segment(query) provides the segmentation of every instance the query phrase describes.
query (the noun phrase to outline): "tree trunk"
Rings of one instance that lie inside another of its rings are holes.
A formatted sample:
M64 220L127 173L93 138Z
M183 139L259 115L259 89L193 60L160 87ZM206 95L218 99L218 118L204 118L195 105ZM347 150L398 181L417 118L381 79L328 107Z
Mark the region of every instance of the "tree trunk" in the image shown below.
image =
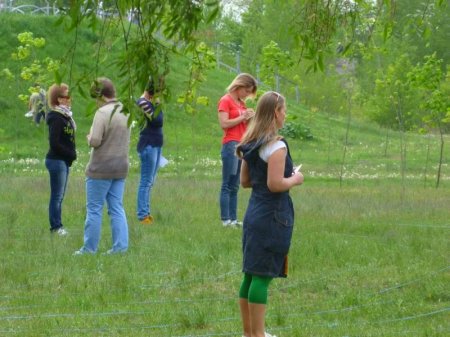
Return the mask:
M436 188L438 188L440 183L441 170L442 166L443 157L444 145L444 140L442 127L443 126L439 125L440 137L440 153L438 169L437 176L436 184Z
M427 150L425 166L424 173L424 187L426 187L427 179L427 175L429 162L430 148L430 135L427 135Z
M351 117L352 101L351 103L352 96L351 94L352 86L351 84L348 90L348 114L346 130L346 135L345 137L344 150L341 165L339 180L340 180L340 187L342 187L343 174L344 170L346 155L347 148L348 144L349 128L350 130Z

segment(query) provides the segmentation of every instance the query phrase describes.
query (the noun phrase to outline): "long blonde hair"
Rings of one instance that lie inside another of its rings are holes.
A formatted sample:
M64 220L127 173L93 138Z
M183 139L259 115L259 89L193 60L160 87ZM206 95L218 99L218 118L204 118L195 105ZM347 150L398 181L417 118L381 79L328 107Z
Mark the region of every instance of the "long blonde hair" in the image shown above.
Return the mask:
M238 75L235 78L227 88L227 92L230 93L238 89L243 87L246 88L252 88L252 92L251 96L255 96L256 95L257 87L257 80L251 75L247 73L242 73Z
M241 141L238 145L238 149L242 145L257 141L261 145L263 145L281 138L278 134L278 128L276 124L276 112L284 106L285 102L285 98L277 92L270 91L263 94L259 99L257 104L255 116L251 120L245 133ZM241 153L237 152L238 157L242 157Z

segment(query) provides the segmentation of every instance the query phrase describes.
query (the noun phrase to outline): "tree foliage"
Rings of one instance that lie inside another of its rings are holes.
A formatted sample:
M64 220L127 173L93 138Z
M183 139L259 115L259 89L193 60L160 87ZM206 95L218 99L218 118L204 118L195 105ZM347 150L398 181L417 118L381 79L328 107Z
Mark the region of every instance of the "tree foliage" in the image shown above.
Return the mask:
M274 74L281 75L286 75L286 70L291 68L293 63L292 59L289 52L281 50L277 43L271 40L267 45L263 47L262 53L262 57L261 61L262 63L260 77L264 83L272 87L276 86L275 85L274 80Z
M442 69L442 59L438 59L435 53L424 57L424 62L416 65L408 75L412 84L418 89L421 97L420 109L423 111L422 120L428 129L438 129L440 137L440 153L436 184L437 188L439 185L443 160L444 139L443 135L450 125L450 83L449 72Z
M262 0L234 0L240 11L220 16L221 3L217 0L196 0L182 1L172 0L150 1L128 0L76 0L72 1L58 0L56 4L61 12L66 14L60 21L67 24L75 37L73 47L75 51L78 27L86 23L98 37L93 44L95 64L112 63L119 72L120 92L127 106L133 106L132 97L135 92L142 90L149 76L168 76L171 57L179 52L192 59L189 68L190 78L186 79L186 91L177 95L177 99L189 112L193 112L197 103L206 103L204 98L197 99L198 84L205 80L204 72L214 64L214 54L209 50L215 42L220 42L239 50L245 71L254 73L260 64L261 77L270 84L274 81L269 72L284 74L303 86L302 91L308 95L305 99L311 104L318 107L331 107L337 113L347 100L343 86L342 76L355 75L355 95L363 104L369 102L370 115L384 125L399 128L398 116L387 114L386 102L391 102L393 93L405 91L406 85L403 80L385 81L391 77L400 76L408 71L411 66L434 52L442 61L441 68L448 63L447 45L449 36L448 7L446 1L436 0L288 0L284 1ZM409 102L404 102L404 127L412 130L417 123L416 95L409 95L413 108L408 108ZM73 81L82 93L86 83L101 74L98 67ZM121 48L120 56L112 60L107 58L110 48ZM345 74L337 72L340 68L339 64L346 64ZM325 82L317 78L323 76L313 71L321 72L328 78ZM59 78L72 77L70 72L59 74ZM323 92L332 93L331 99ZM210 44L202 44L201 39L205 40ZM400 55L409 55L403 60ZM72 64L67 58L65 64ZM373 95L377 99L369 100ZM360 110L367 110L365 105ZM165 95L171 94L167 89Z
M390 127L404 131L410 130L418 128L420 117L416 112L417 103L415 100L416 96L416 92L408 79L408 73L413 68L408 54L403 54L387 67L386 71L380 72L378 77L375 82L375 87L374 94L371 98L371 102L376 108L371 116L376 122L385 127Z
M27 105L29 98L29 94L39 91L36 85L37 84L42 87L47 87L53 82L54 78L58 74L60 67L60 62L50 57L40 58L37 51L45 48L46 42L45 38L39 37L34 37L33 32L22 32L17 35L18 45L15 50L11 55L11 58L21 66L20 73L20 79L29 84L28 92L19 95L19 99ZM13 80L16 76L10 69L4 68L1 74L9 80Z
M100 35L97 52L97 63L103 58L105 52L104 45L110 43L111 31L115 30L119 32L112 44L121 46L122 52L118 59L110 61L119 69L120 89L125 106L129 108L134 106L133 95L136 90L143 90L150 76L156 78L163 76L168 76L170 57L175 54L180 53L187 55L192 59L191 78L186 81L186 92L183 102L189 112L193 108L188 106L196 103L196 99L186 99L193 96L196 83L204 78L200 73L205 67L210 66L210 53L205 50L206 46L201 45L195 34L197 29L201 22L210 22L217 15L219 8L218 0L179 1L173 0L149 1L121 0L110 1L86 0L80 1L70 1L70 6L64 1L58 1L59 6L66 15L61 18L60 23L68 21L70 30L75 31L86 22L92 30ZM83 93L84 82L78 82L77 86ZM163 95L169 95L169 91L165 90ZM96 76L105 74L93 74ZM200 102L204 101L201 97Z

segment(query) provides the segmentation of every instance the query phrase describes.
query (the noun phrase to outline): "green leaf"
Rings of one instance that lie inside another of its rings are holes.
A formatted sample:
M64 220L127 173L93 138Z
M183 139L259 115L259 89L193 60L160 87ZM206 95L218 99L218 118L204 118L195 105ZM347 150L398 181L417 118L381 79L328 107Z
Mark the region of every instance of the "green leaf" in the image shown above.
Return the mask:
M209 98L206 96L201 96L197 97L196 103L200 105L207 106L209 105Z
M57 70L54 71L55 82L58 84L60 84L62 82L62 78L60 72Z
M422 34L423 38L428 40L431 36L432 34L431 30L429 26L426 26L424 29Z
M78 91L83 98L88 99L88 97L84 89L83 90L83 86L80 84L78 84L77 87Z
M86 106L86 110L85 112L86 116L92 116L94 115L96 110L97 110L97 105L95 100L91 100Z
M319 68L323 73L324 71L324 66L323 57L323 53L321 52L319 52L318 57L317 63Z
M348 43L344 48L342 54L345 55L346 55L348 51L352 45L352 42Z

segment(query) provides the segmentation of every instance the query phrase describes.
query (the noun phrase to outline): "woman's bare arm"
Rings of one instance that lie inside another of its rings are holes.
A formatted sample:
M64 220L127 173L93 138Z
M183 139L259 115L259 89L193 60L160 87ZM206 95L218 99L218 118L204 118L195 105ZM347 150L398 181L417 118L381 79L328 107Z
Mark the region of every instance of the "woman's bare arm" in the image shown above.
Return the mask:
M271 155L268 160L268 172L267 183L268 187L271 192L283 192L288 190L293 186L302 184L304 179L301 172L294 173L289 177L284 177L285 165L285 161L287 149L285 148L280 148Z

